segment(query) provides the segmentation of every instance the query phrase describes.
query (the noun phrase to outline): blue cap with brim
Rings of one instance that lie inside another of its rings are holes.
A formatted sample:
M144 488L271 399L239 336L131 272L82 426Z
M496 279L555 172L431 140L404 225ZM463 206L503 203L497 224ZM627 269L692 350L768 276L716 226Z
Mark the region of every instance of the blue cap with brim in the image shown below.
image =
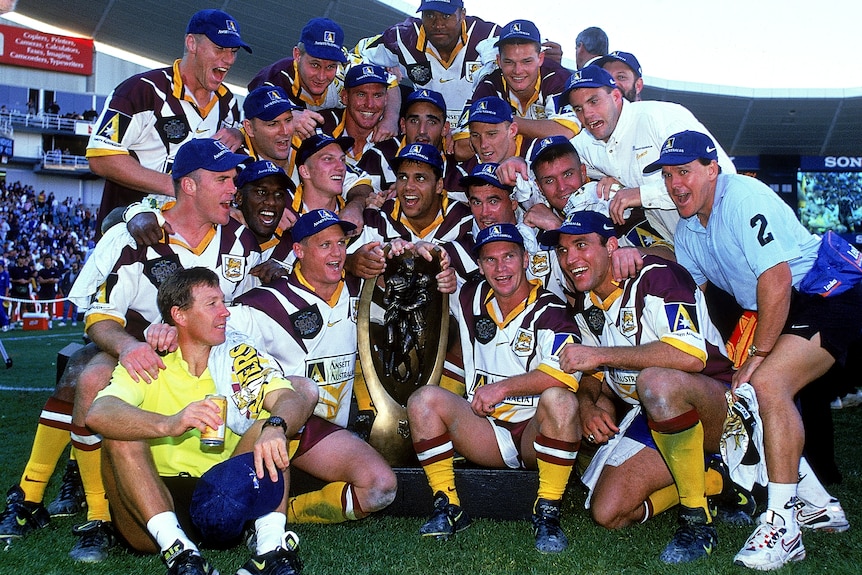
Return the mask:
M635 73L638 78L642 77L642 69L636 57L631 53L620 51L614 51L595 60L593 64L603 67L607 63L616 61L624 63Z
M506 191L510 193L513 191L513 187L504 185L500 182L496 175L497 163L486 163L475 166L469 175L460 178L459 182L462 187L466 188L471 185L489 185Z
M469 109L468 123L478 122L492 124L496 124L513 121L512 107L511 104L496 96L488 96L473 102Z
M420 5L417 12L432 11L440 12L446 14L454 14L458 9L463 8L463 0L423 0Z
M613 223L609 218L600 212L588 210L570 212L558 229L541 232L538 239L543 246L554 247L558 245L560 234L579 235L584 235L592 233L596 233L607 239L616 235Z
M276 177L285 189L289 187L293 189L292 182L281 167L268 160L261 160L249 164L242 169L235 178L235 184L238 189L241 188L247 184L252 183L267 177Z
M389 81L386 69L380 66L368 64L360 64L350 68L345 75L344 84L345 88L351 88L362 85L372 83L388 85Z
M573 73L568 80L565 88L559 97L561 102L565 103L569 103L569 95L572 90L583 88L597 88L602 87L617 88L617 84L610 74L603 68L594 64L591 64Z
M245 523L263 516L275 510L281 502L284 495L285 485L282 474L278 473L278 480L274 483L266 472L263 478L258 478L255 471L253 453L246 453L231 458L212 467L197 481L191 500L189 514L192 522L207 543L217 545L233 542L241 536Z
M396 171L404 161L413 161L427 164L442 171L444 166L442 156L438 148L430 144L424 143L416 143L405 146L401 149L396 156L390 163Z
M441 93L432 90L424 89L420 89L412 92L406 98L402 109L406 111L412 103L421 102L427 102L432 104L444 113L447 111L445 99Z
M702 133L694 131L684 131L672 135L663 143L659 159L645 167L643 171L644 174L653 172L664 166L673 165L673 166L686 164L693 161L703 159L717 161L718 157L716 145L710 137Z
M261 86L251 91L246 97L243 103L243 110L246 119L256 118L268 122L274 120L285 112L300 109L293 102L289 100L287 94L283 88L275 86Z
M329 18L312 18L301 30L300 40L307 54L316 58L344 63L348 60L343 50L344 33L341 27Z
M187 27L186 34L203 34L216 45L223 48L237 48L241 47L251 54L253 50L241 40L239 23L230 15L220 10L208 9L195 13L190 20Z
M339 225L345 235L356 229L356 225L350 222L339 219L338 215L331 211L323 209L315 209L299 217L291 229L291 236L294 242L300 242L304 239L320 232L334 225Z
M533 22L526 20L514 20L504 26L500 32L498 39L494 45L499 46L508 43L523 43L532 42L541 44L541 36L537 27Z
M190 140L179 147L174 160L171 173L172 179L177 180L200 168L212 172L224 172L235 168L241 164L252 161L249 156L234 153L220 141L208 138Z
M530 156L530 163L531 167L546 154L550 149L562 148L572 152L576 151L569 138L561 135L555 135L546 137L536 141L533 145Z
M352 137L344 136L336 138L318 130L315 134L303 140L297 152L296 165L302 165L306 163L309 158L322 149L331 144L337 144L341 147L342 151L347 152L353 145L355 141Z
M473 254L478 257L483 246L493 242L504 241L514 243L524 248L524 239L517 227L513 224L507 223L501 223L499 224L494 224L483 229L477 234L473 250Z

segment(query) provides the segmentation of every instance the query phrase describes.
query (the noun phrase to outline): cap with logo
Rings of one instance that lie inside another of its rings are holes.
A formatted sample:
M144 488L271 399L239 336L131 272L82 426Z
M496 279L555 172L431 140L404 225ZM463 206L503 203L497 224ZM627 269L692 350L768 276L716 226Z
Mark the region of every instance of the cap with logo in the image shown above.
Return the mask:
M427 102L432 104L444 113L447 111L446 104L444 97L441 93L432 90L424 89L419 89L410 93L405 100L402 109L406 112L410 105L417 102Z
M674 134L667 139L662 146L659 159L645 167L643 171L644 174L653 172L664 166L673 166L685 164L700 159L717 161L718 157L716 145L710 137L700 132L688 130Z
M501 30L497 42L493 45L497 46L504 45L508 43L523 43L532 42L541 44L541 36L537 27L533 22L526 20L515 20L505 25Z
M345 75L344 85L347 89L366 84L373 83L388 85L388 73L385 68L379 66L368 64L360 64L350 68Z
M289 100L287 94L283 88L276 86L261 86L251 91L246 97L243 103L243 108L244 114L247 119L257 118L268 122L273 120L285 112L300 109Z
M343 63L347 61L343 48L344 32L338 24L327 18L312 18L303 28L300 35L300 40L306 53L315 58L334 61Z
M642 77L642 69L636 57L631 53L620 51L614 51L595 60L594 64L601 67L608 63L617 61L626 64L635 73L637 78Z
M513 121L512 108L511 104L496 96L488 96L473 102L469 109L468 123L477 122L495 124Z
M466 188L471 185L479 185L477 186L489 185L506 191L510 193L513 191L513 187L504 185L500 182L496 175L497 163L486 163L476 165L468 176L461 177L459 182L462 187Z
M478 256L482 247L493 242L504 241L514 243L524 248L524 239L516 225L508 223L501 223L499 224L494 224L483 229L477 234L473 251L474 256Z
M560 234L577 235L584 235L592 233L596 233L605 238L609 238L616 235L613 223L607 216L598 211L586 210L573 211L568 214L562 224L558 229L545 231L539 234L539 239L542 245L551 247L558 246Z
M304 239L320 232L334 225L340 225L343 232L346 234L356 229L356 225L350 222L339 219L338 215L331 211L323 209L314 209L299 217L291 229L291 236L294 242L300 242Z
M241 47L251 54L253 50L241 40L239 23L230 15L220 10L206 9L195 13L190 20L187 27L186 34L203 34L216 45L223 48L237 48Z
M177 180L198 169L203 169L214 172L224 172L235 168L241 164L251 161L250 156L234 153L220 141L207 138L190 140L179 147L174 160L171 173L172 179Z
M261 160L249 164L242 169L235 178L235 184L238 189L246 185L260 180L266 177L276 177L285 189L289 188L293 189L292 182L281 167L268 160Z
M331 144L337 144L341 147L342 151L347 152L353 145L355 141L353 138L345 136L337 138L318 130L315 134L303 140L297 152L296 165L304 165L310 157L322 149Z
M553 135L535 141L530 156L530 166L532 166L551 150L558 149L564 149L569 152L576 152L576 151L569 138L561 135Z
M610 74L602 67L592 64L572 73L568 81L565 88L559 97L560 101L564 103L568 103L569 93L573 90L584 88L597 88L602 87L617 88L617 84Z
M458 9L463 8L463 0L423 0L420 5L417 12L430 11L440 12L446 14L454 14Z
M442 156L438 148L430 144L424 143L415 143L403 147L391 162L393 168L397 170L400 165L405 161L413 161L427 164L442 172L444 166Z

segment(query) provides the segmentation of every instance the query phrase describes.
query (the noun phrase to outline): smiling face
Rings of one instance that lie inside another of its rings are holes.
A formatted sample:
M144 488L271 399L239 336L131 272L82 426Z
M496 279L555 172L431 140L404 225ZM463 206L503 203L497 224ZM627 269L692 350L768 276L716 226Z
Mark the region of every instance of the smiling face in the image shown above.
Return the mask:
M219 225L226 225L230 220L230 211L235 198L236 190L233 178L237 174L235 169L222 172L213 172L203 169L199 169L182 178L181 185L183 190L188 190L194 204L195 210L200 216L203 221Z
M289 158L291 151L291 143L294 133L293 115L292 111L286 111L269 122L259 118L244 119L243 124L246 132L251 140L255 151L260 158L275 162L283 162Z
M420 162L405 160L400 165L396 171L396 191L402 211L413 227L418 230L422 230L434 221L442 208L442 179L437 176L430 165Z
M517 244L506 241L495 241L482 246L478 259L479 269L494 291L497 299L506 302L518 302L526 299L530 292L531 286L527 280L526 271L529 261L529 256L523 248Z
M597 88L580 88L572 90L569 94L569 101L580 122L590 133L595 139L607 142L617 124L622 107L622 95L620 90L602 87Z
M576 153L568 153L549 161L535 161L533 168L537 183L542 193L553 208L562 212L568 201L569 197L583 185L586 178L586 170L577 157Z
M611 293L615 287L612 282L611 267L611 253L617 246L616 238L609 238L605 243L600 235L595 233L577 235L565 234L560 234L559 241L556 251L560 266L570 283L577 291L584 292L594 291L602 300Z
M323 297L327 298L331 295L342 278L342 273L346 257L346 237L340 225L332 225L317 233L306 238L302 242L294 243L293 247L295 255L301 263L301 271L303 276Z
M308 54L300 51L299 48L294 47L293 54L295 64L299 77L302 88L316 99L322 96L333 81L338 71L339 63L335 61L316 58Z
M379 122L385 112L387 95L387 86L379 83L369 83L342 90L341 97L346 109L346 120L349 129L351 123L363 130L373 130Z
M202 34L187 34L186 39L187 62L191 65L191 75L198 86L188 86L194 92L199 87L211 92L215 92L224 80L229 70L235 62L239 48L224 48L217 45Z
M531 97L535 92L537 82L544 59L544 53L540 51L537 44L531 42L522 44L516 43L507 43L500 46L499 51L498 61L501 72L506 81L508 87L513 93L522 98Z
M719 168L716 161L711 161L706 166L697 160L677 166L662 166L662 176L669 194L677 209L681 218L688 218L696 214L701 224L705 227L711 213L715 195L716 180L719 173Z
M276 176L267 176L254 182L250 182L238 191L237 197L246 225L255 234L260 244L270 240L274 234L286 205L286 198L287 194L280 178Z
M507 191L488 184L484 185L470 184L467 193L469 206L472 214L477 223L480 230L488 227L493 224L506 223L516 224L515 210L517 206L517 200L510 198Z
M513 122L490 123L478 122L469 122L470 142L481 163L500 163L506 158L515 154L515 137L517 133L517 125Z
M219 287L203 284L192 286L192 304L187 308L182 310L175 306L171 311L175 323L178 327L181 347L184 341L193 342L199 345L217 346L225 341L225 327L230 313L224 303L224 295Z
M298 168L303 184L304 191L331 198L342 194L344 178L346 172L345 153L338 143L331 143L318 151L307 159L305 163Z

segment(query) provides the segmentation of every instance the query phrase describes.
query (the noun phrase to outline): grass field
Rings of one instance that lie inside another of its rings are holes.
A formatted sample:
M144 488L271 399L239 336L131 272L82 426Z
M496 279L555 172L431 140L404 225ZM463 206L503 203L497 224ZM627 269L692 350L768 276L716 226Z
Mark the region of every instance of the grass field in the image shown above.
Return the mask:
M750 529L718 525L719 547L710 559L683 566L665 566L656 559L675 528L675 513L666 513L643 525L611 533L593 524L583 508L583 496L577 488L568 490L563 525L570 539L570 549L555 557L536 553L527 522L476 520L471 528L447 543L421 539L417 534L420 518L373 517L357 522L333 526L303 525L296 527L301 539L301 555L306 565L304 573L321 575L340 574L457 575L480 574L616 574L620 573L692 574L730 574L748 571L732 565L732 558L749 534ZM66 344L80 341L80 328L64 327L45 332L16 331L0 334L0 339L14 360L14 368L0 371L0 488L2 492L18 481L30 449L38 414L54 383L56 355ZM843 483L830 489L840 499L854 527L844 534L806 534L807 560L782 569L781 574L856 574L862 572L862 538L859 527L862 516L862 462L856 445L862 434L862 408L836 411L838 463L844 475ZM0 553L0 575L13 574L67 575L76 574L138 574L165 573L162 563L156 557L140 557L118 548L105 563L92 565L76 564L66 556L74 541L70 528L86 519L82 516L55 520L46 527ZM244 547L231 550L205 552L222 574L232 574L249 557ZM63 460L47 492L46 502L55 494L63 467Z

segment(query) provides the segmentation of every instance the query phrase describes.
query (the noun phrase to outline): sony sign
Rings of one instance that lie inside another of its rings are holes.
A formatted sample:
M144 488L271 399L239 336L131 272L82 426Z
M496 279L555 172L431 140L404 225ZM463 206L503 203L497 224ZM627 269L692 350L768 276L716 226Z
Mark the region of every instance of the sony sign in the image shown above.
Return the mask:
M824 166L827 168L853 168L858 169L862 168L862 157L834 156L826 156L824 159Z

